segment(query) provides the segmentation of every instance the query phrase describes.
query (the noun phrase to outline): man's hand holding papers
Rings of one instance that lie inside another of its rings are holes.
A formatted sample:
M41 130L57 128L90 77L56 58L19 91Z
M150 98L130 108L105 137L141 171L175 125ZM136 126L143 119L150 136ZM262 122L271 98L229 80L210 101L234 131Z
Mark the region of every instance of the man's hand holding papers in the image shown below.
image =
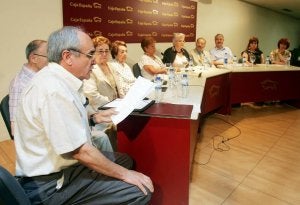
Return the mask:
M143 100L151 91L154 87L154 83L142 77L139 77L123 99L117 99L109 104L109 107L115 107L115 111L118 113L113 115L111 117L112 122L116 125L123 120L135 109L140 105Z

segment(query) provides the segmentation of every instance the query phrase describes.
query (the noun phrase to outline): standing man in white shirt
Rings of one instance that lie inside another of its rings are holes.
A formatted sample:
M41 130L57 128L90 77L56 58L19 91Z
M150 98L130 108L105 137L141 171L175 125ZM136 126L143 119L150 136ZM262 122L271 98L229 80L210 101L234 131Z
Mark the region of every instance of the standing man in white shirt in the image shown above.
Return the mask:
M87 113L84 105L85 99L82 94L83 80L89 78L92 67L95 63L94 59L95 49L91 38L79 28L73 27L65 27L52 33L48 40L48 53L49 64L35 76L24 90L16 112L15 140L16 152L16 175L18 180L32 204L47 204L51 205L70 204L95 204L99 205L116 204L130 204L140 205L147 204L151 198L151 194L154 190L151 179L144 174L131 170L133 163L132 159L125 154L110 152L102 152L92 145ZM94 123L111 122L111 115L117 113L112 109L101 111L93 115Z
M27 46L25 50L26 57L28 62L23 65L21 70L10 83L9 94L9 109L11 125L11 131L12 137L14 134L14 118L17 105L20 98L20 96L24 88L31 80L36 73L48 64L47 53L46 55L47 49L47 41L43 40L32 40Z
M224 47L223 44L224 42L224 38L223 34L217 34L215 37L215 48L211 49L210 52L213 64L217 67L221 65L223 65L231 62L231 60L233 57L233 55L231 49L228 47Z

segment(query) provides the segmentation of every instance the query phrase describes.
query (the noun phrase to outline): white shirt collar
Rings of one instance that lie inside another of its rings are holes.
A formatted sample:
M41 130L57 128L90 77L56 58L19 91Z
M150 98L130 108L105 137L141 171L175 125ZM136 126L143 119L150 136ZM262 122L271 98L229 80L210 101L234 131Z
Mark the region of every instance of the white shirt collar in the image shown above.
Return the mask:
M49 68L55 73L56 73L63 78L65 83L71 88L77 91L81 91L79 90L82 88L83 82L68 71L66 69L60 65L56 63L50 63L48 64L52 66L49 66Z

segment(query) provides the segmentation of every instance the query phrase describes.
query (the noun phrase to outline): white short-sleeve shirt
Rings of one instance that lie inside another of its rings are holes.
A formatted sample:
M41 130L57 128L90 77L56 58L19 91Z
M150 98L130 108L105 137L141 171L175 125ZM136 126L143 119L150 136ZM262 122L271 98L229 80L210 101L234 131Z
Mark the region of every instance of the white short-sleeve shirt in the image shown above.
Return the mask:
M188 63L188 58L187 60L186 56L182 55L179 55L177 54L173 63L173 65L180 68L185 67Z
M216 47L210 50L211 58L214 62L215 61L223 63L226 55L228 59L232 59L233 55L231 49L228 47L216 48Z
M39 72L36 75L24 90L15 115L15 143L17 156L16 171L16 176L32 176L45 175L57 172L68 166L78 162L72 158L70 153L85 143L91 143L90 132L86 110L83 105L85 98L81 95L82 81L77 78L62 67L55 63L49 63L49 65Z
M154 55L154 58L151 57L145 54L141 57L141 58L138 64L141 69L141 73L144 78L151 80L155 77L142 68L146 65L151 65L155 68L159 69L163 67L164 67L164 65L160 58L158 56Z
M116 74L116 78L119 95L121 98L125 96L129 90L130 88L134 83L136 79L133 74L132 69L126 63L122 64L119 62L115 60L113 60L112 62L111 60L111 65L114 70Z

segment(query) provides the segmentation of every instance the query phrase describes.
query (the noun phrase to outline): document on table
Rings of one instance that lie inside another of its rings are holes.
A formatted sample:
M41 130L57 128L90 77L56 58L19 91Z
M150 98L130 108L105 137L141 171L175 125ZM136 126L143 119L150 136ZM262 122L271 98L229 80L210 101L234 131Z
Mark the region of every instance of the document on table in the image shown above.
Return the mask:
M153 104L156 101L149 99L144 99L138 103L135 107L133 111L135 112L136 111L138 112L143 111ZM124 99L118 98L106 104L99 108L97 109L101 110L105 110L110 108L114 108L118 107L121 102L122 104L122 100Z
M116 125L123 120L136 108L138 104L140 104L143 99L149 94L154 87L154 83L142 77L138 77L137 79L126 95L116 106L116 111L119 113L116 115L114 115L110 118L112 118L112 122Z

